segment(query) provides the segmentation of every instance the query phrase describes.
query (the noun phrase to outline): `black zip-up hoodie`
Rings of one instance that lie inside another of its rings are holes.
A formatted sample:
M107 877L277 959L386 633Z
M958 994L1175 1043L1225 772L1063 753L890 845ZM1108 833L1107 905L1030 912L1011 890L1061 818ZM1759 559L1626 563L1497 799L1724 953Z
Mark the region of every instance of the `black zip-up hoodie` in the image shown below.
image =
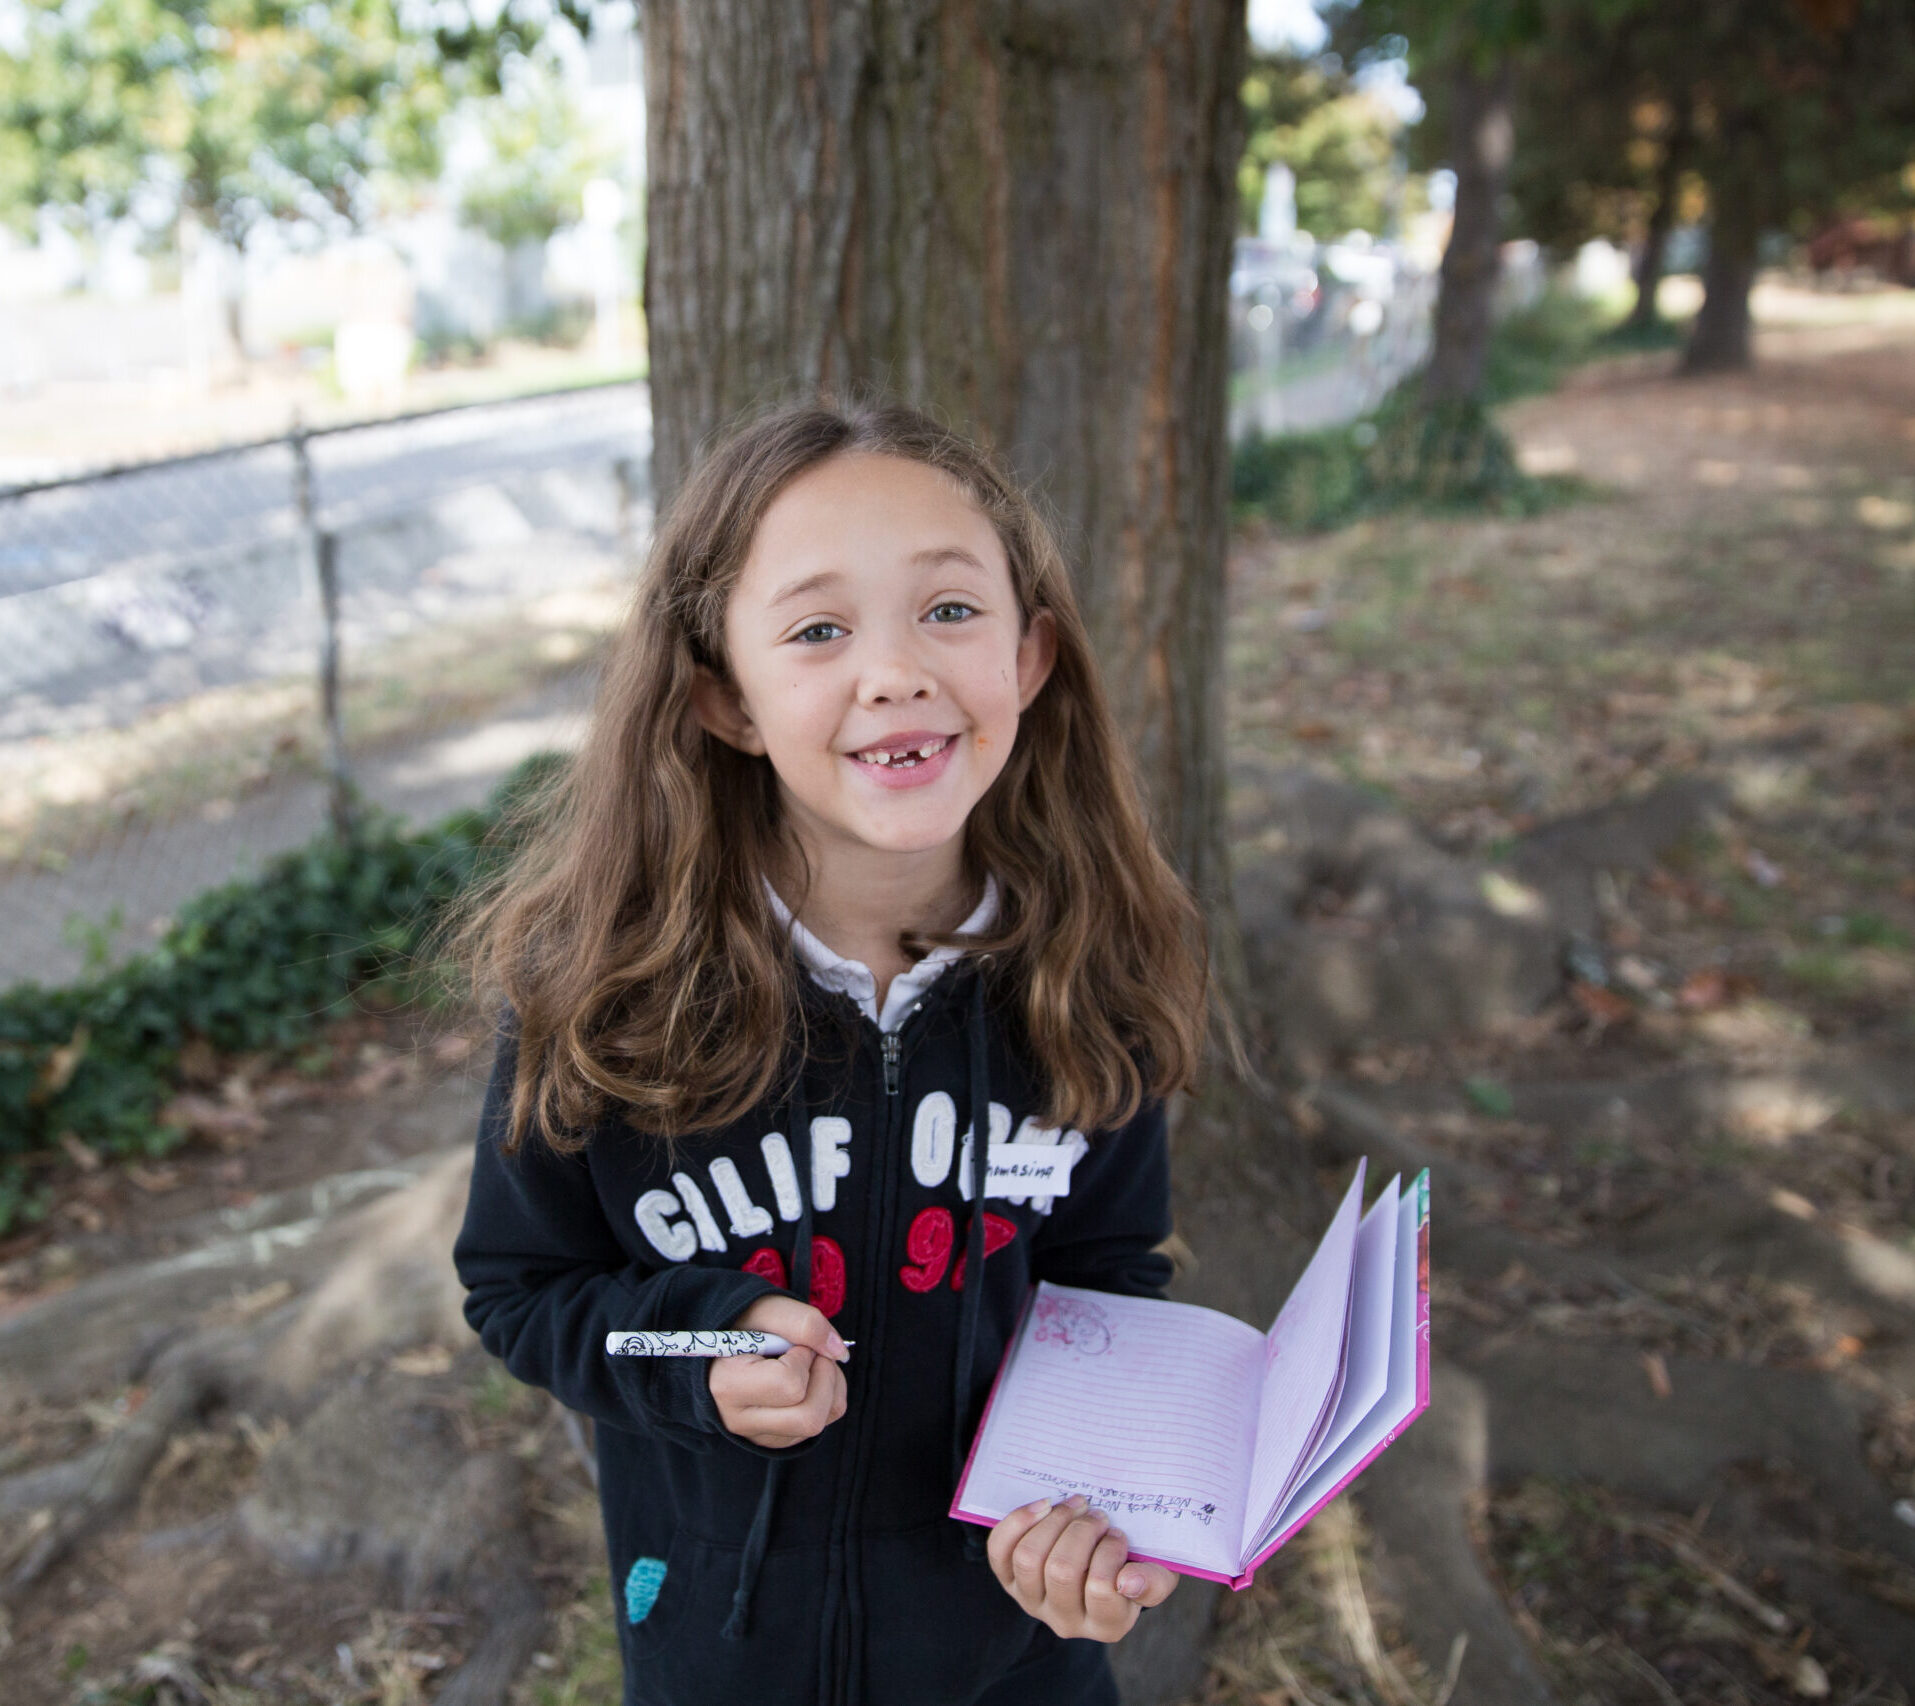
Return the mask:
M1030 1289L1038 1279L1135 1295L1159 1295L1168 1280L1168 1175L1162 1103L1151 1101L1125 1126L1083 1137L1040 1127L1037 1074L988 998L978 966L967 958L944 969L894 1032L881 1033L850 999L802 978L802 1028L794 1027L780 1093L732 1125L666 1147L609 1118L577 1156L558 1157L533 1133L516 1157L503 1156L516 1051L507 1024L482 1117L471 1195L455 1254L470 1323L513 1375L596 1420L600 1489L629 1706L960 1706L1058 1641L1005 1594L982 1555L983 1530L947 1515L972 1430ZM607 1357L609 1330L720 1328L778 1288L815 1302L855 1347L846 1368L848 1412L812 1441L774 1452L724 1430L700 1360ZM1064 1143L1079 1149L1067 1192L1044 1201L987 1195L984 1215L971 1213L983 1159L968 1141L973 1106L989 1105L991 1142Z

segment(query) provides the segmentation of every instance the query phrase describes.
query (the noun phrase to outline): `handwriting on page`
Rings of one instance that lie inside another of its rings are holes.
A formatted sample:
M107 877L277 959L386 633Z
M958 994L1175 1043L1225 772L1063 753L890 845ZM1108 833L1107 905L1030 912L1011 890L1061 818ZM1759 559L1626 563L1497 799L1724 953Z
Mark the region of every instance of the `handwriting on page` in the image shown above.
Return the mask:
M1129 1300L1046 1294L1038 1298L1029 1351L1013 1371L1017 1400L992 1440L1003 1470L1084 1492L1093 1488L1171 1514L1229 1502L1240 1487L1249 1462L1247 1407L1218 1401L1220 1392L1243 1392L1262 1348L1251 1334L1215 1333L1206 1322L1123 1306Z
M1093 1506L1115 1519L1147 1517L1173 1523L1187 1518L1207 1527L1221 1514L1216 1502L1135 1490L1102 1486L1090 1481L1071 1478L1032 1476L1036 1480L1045 1481L1047 1495L1058 1503L1074 1494L1083 1494Z

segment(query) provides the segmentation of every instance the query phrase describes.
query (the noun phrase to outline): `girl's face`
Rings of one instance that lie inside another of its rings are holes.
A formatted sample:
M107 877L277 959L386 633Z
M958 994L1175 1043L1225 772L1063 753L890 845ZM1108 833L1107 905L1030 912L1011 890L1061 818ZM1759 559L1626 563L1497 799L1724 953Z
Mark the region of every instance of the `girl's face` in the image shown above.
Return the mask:
M862 453L836 456L795 478L766 510L726 609L725 631L732 681L701 673L693 705L702 726L742 750L770 758L788 820L813 860L848 850L915 855L958 846L965 821L1007 761L1021 714L1044 684L1056 653L1051 618L1041 611L1024 632L1004 548L990 520L943 473L908 458Z

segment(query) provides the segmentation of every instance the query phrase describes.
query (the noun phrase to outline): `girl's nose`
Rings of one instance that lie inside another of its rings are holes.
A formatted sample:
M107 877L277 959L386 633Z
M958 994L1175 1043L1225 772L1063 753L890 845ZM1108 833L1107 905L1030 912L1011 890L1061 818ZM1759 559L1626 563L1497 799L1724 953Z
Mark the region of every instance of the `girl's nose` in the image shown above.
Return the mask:
M859 686L860 702L867 704L894 704L934 697L936 689L934 676L913 654L908 646L888 645L871 657L861 675Z

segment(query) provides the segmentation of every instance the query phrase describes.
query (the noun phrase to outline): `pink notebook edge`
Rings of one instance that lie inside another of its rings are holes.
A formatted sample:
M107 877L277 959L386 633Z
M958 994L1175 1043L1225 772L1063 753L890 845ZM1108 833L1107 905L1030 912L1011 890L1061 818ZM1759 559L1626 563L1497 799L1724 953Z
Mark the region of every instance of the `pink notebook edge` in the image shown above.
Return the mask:
M1350 1485L1424 1413L1430 1403L1430 1177L1425 1167L1410 1186L1420 1192L1417 1226L1417 1308L1416 1399L1410 1414L1325 1495L1252 1560L1241 1575L1234 1576L1144 1553L1132 1553L1133 1560L1160 1564L1176 1573L1217 1582L1240 1592L1252 1585L1256 1571ZM980 1418L948 1514L951 1518L993 1528L1001 1519L962 1508L962 1499L990 1413L1014 1357L1005 1355ZM1038 1292L1034 1285L1010 1339L1013 1348L1020 1342L1025 1320Z
M961 1506L977 1453L987 1430L988 1420L1014 1360L1016 1347L1021 1343L1026 1320L1038 1294L1039 1285L1032 1285L1009 1338L1010 1350L1001 1361L973 1436L948 1513L950 1517L992 1527L1000 1520L965 1510Z

